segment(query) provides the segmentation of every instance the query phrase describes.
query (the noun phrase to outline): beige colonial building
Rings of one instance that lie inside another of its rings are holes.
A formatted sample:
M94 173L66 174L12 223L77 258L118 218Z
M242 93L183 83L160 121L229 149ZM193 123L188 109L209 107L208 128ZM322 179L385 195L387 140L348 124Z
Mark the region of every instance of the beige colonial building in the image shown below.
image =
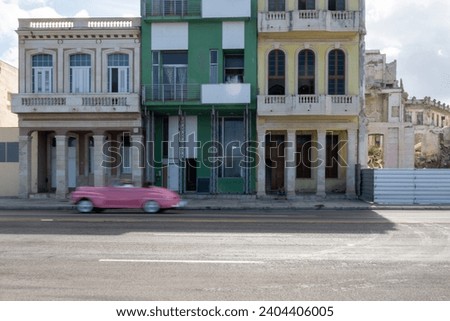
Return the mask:
M387 64L385 54L381 54L379 50L374 50L370 51L366 51L366 90L365 94L366 98L366 106L365 110L368 124L367 128L368 138L368 166L372 168L414 168L414 129L410 119L405 116L405 105L407 96L402 86L397 79L396 61Z
M18 175L19 171L18 150L18 137L19 135L17 115L11 112L12 98L12 94L18 92L18 69L2 61L0 61L0 175L2 182L0 185L0 197L18 196Z
M19 93L13 97L13 112L18 113L20 130L19 147L20 175L19 197L26 198L35 193L55 193L57 197L64 198L71 188L81 185L103 185L113 178L128 177L138 184L142 183L141 149L132 145L140 146L142 141L140 103L140 18L69 18L65 19L20 19L18 32L19 40Z
M274 193L286 193L288 197L308 193L324 196L328 193L342 193L355 198L355 166L361 163L361 154L364 165L366 152L364 111L365 0L336 1L258 0L258 83L259 91L257 111L257 127L260 159L257 177L257 192L259 196Z

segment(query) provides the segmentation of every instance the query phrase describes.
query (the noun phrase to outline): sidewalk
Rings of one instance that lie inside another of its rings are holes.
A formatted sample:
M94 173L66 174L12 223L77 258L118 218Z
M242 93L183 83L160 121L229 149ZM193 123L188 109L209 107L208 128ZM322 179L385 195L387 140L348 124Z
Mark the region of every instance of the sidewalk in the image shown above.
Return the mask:
M450 210L450 205L380 205L368 203L357 199L353 200L346 199L344 196L335 196L324 198L320 198L313 196L298 196L290 199L271 197L258 198L253 195L194 195L183 195L183 199L187 200L188 204L183 210L291 210L383 210L412 210L416 209L425 210ZM30 199L8 198L0 198L0 210L75 210L75 206L68 200L55 199L54 197L35 197Z

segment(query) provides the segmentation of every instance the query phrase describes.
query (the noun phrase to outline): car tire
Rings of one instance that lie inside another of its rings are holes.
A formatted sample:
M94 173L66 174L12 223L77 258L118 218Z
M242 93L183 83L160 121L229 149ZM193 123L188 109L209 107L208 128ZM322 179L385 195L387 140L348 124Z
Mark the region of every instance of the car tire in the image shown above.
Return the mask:
M91 201L87 199L82 199L84 200L80 200L76 205L77 210L81 213L90 213L93 209L94 207L92 201Z
M158 202L154 201L146 201L144 204L143 208L144 212L149 213L158 213L160 210L160 206Z

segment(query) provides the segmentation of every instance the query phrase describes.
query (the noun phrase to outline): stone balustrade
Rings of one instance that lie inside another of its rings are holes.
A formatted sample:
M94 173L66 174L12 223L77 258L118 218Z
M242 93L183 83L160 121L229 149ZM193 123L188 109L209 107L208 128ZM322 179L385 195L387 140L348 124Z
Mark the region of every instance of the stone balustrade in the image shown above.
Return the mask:
M19 30L34 30L57 29L121 29L140 28L140 18L55 18L41 19L33 18L31 19L19 19Z
M64 94L50 93L48 94L19 94L13 95L13 112L18 113L64 113L83 112L87 113L92 112L140 112L139 94L120 94L115 93L103 94Z

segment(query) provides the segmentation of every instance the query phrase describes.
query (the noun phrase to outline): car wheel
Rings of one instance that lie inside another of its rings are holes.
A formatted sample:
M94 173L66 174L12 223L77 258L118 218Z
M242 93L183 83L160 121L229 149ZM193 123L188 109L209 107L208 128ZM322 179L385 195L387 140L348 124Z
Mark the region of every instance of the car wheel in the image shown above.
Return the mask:
M93 209L94 208L93 203L89 200L85 199L80 201L77 203L77 208L78 212L83 213L90 213Z
M156 213L160 211L160 207L158 203L159 202L153 201L147 201L144 203L143 210L147 213Z

